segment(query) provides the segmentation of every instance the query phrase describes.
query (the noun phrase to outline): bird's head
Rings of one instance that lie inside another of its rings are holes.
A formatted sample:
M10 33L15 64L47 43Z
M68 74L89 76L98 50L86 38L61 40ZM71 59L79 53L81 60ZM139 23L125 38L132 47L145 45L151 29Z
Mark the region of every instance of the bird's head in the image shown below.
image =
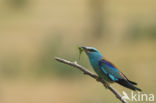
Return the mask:
M80 48L84 48L83 49L87 55L88 55L89 59L96 59L101 60L103 57L99 51L95 48L93 47L89 47L83 46Z

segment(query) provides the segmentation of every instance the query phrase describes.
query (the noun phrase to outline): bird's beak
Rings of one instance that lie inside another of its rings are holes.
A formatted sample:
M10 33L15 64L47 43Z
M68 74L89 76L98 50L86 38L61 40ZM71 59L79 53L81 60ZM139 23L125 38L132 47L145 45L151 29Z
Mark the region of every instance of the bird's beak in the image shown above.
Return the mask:
M88 48L84 46L80 47L83 48L86 52L87 49Z
M88 53L87 47L84 46L80 47L84 50L87 55Z

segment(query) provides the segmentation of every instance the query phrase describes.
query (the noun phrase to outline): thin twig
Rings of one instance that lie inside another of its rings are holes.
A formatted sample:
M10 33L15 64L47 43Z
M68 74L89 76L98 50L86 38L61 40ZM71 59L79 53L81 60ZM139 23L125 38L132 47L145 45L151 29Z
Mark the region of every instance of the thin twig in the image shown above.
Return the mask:
M56 57L55 56L55 60L59 61L60 62L71 66L76 68L80 70L85 74L88 75L97 80L97 78L99 82L101 82L106 88L106 82L100 79L98 79L99 77L93 73L89 71L85 68L82 66L78 64L76 63L78 62L73 62L63 59ZM107 87L119 100L123 103L127 103L127 101L125 101L122 97L120 93L117 93L119 92L110 85L107 85Z

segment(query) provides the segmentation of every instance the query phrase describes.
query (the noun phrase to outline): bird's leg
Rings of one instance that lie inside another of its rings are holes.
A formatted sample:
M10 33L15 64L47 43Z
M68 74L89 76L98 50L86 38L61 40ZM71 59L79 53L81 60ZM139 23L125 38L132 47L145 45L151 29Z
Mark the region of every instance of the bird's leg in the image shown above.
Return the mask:
M97 76L96 81L100 82L98 81L101 81L101 79L102 78L98 77Z
M108 83L100 78L101 77L97 77L96 80L96 81L100 82L101 80L103 84L105 87L106 88L110 87L109 86L109 83Z
M105 82L103 82L103 86L104 84L105 88L108 88L109 87L109 83Z

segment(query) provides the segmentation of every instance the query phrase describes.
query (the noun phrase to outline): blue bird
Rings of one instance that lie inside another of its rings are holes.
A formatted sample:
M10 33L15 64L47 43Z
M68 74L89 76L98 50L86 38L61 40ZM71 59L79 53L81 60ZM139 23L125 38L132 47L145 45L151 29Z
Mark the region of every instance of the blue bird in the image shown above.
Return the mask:
M134 82L129 80L125 75L116 68L116 66L115 66L110 62L103 58L103 57L99 51L95 48L91 47L84 47L84 46L80 48L84 48L83 49L87 55L93 68L95 72L99 75L100 79L104 80L108 83L112 83L115 82L123 86L132 90L137 91L135 90L141 91L141 89L137 88L138 87L134 86L138 84Z

